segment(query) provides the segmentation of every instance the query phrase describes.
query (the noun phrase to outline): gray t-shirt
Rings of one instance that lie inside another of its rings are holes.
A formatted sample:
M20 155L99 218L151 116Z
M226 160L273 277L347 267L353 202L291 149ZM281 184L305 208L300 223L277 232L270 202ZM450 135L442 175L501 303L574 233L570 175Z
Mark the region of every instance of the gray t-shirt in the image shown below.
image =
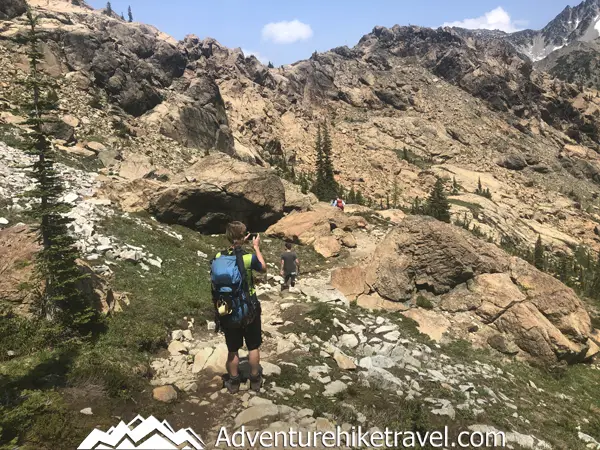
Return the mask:
M297 256L295 252L285 252L281 255L281 259L285 262L284 263L283 269L284 273L289 274L297 271L296 264Z

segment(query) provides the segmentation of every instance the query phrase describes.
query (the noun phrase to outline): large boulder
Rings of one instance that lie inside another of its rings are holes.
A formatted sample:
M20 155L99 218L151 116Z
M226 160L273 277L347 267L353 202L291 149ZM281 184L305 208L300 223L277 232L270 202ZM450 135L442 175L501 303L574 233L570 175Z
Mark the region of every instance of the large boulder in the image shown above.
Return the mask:
M35 299L35 282L33 281L35 256L40 247L36 240L35 234L26 226L20 225L0 230L0 301L21 315L29 315Z
M365 219L359 216L349 216L337 209L324 204L319 204L315 206L313 211L301 212L294 212L288 215L267 230L267 235L304 245L312 245L320 238L329 236L334 229L341 229L345 231L353 231L359 228L363 228L367 226Z
M204 233L222 233L227 223L234 220L244 221L250 231L261 231L273 224L283 216L285 197L285 190L281 180L270 170L236 160L224 154L217 153L204 158L189 168L182 174L174 179L174 183L160 191L150 202L149 209L160 220L167 223L177 223Z
M19 225L0 230L0 306L6 306L16 314L27 317L36 314L36 305L37 295L42 289L40 279L35 276L36 264L35 256L41 248L37 240L37 235L27 225ZM78 283L78 287L96 310L106 315L115 312L120 312L129 303L125 294L114 292L111 288L108 280L96 274L90 266L79 259L77 263L85 277Z
M395 301L409 300L415 291L420 289L430 291L438 295L446 293L455 287L471 279L477 274L506 272L509 268L509 263L503 252L492 244L484 245L470 234L460 232L457 228L428 217L415 216L406 218L398 227L394 228L377 248L367 272L367 283L382 296Z
M500 159L497 162L498 165L507 169L512 170L519 171L525 169L528 165L526 159L522 155L518 154L512 154Z
M25 0L3 0L0 3L0 20L9 20L13 18L21 15L26 12L27 4Z
M318 199L313 193L303 194L299 186L286 180L282 180L285 190L285 206L284 208L285 212L290 212L296 210L303 211L307 211L312 209L314 205L318 204Z
M365 272L363 268L359 266L354 266L352 267L341 267L332 271L330 284L344 294L348 298L352 300L364 293L366 285L365 282Z
M582 361L598 352L589 315L581 301L573 291L551 276L541 272L523 260L510 256L495 246L478 239L463 229L425 217L409 216L385 237L378 247L366 269L366 282L371 292L392 301L408 301L427 291L437 309L427 314L412 311L406 314L426 329L433 316L460 320L460 316L468 313L473 314L487 331L500 332L507 342L516 344L521 355L533 357L549 362L564 360L570 363Z
M72 142L75 136L75 132L74 127L65 121L53 118L44 123L43 127L43 131L57 139L67 142Z

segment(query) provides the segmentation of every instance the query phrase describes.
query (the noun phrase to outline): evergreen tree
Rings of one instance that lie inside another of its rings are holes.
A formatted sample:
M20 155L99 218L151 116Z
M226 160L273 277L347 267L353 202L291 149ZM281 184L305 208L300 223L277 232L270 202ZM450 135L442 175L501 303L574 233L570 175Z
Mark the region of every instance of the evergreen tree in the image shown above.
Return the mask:
M397 209L399 204L400 190L398 183L397 178L394 179L392 194L392 204L394 209Z
M326 122L323 126L323 166L324 180L327 185L330 189L335 190L337 184L335 180L333 163L332 158L332 143L328 128Z
M556 273L557 276L560 281L566 284L569 284L570 278L569 262L567 255L563 255L560 256Z
M113 12L112 7L110 1L108 1L106 6L105 13L106 15L111 16L112 16Z
M455 177L453 177L452 192L453 195L458 195L459 193L459 187Z
M131 6L129 6L128 9L128 20L131 24L133 21L133 16Z
M338 195L340 188L335 180L333 164L331 157L332 153L332 143L328 128L325 123L322 127L318 126L316 145L316 152L317 156L316 167L316 180L312 190L318 198L323 201L329 201Z
M315 145L316 161L316 178L315 182L313 186L313 191L320 200L324 200L322 190L324 182L323 167L323 148L321 128L320 123L317 127L317 133Z
M121 20L125 21L125 18L123 13L122 12L120 16Z
M42 247L37 256L37 268L44 284L44 290L41 300L42 315L59 323L72 333L85 332L84 328L90 325L98 317L77 287L84 277L75 262L79 255L74 245L74 240L68 233L67 226L73 220L64 216L71 208L60 200L64 191L59 173L55 170L54 153L52 147L44 131L44 125L48 121L47 116L51 111L42 92L50 86L38 68L43 56L39 48L41 38L37 28L37 19L29 9L27 15L29 30L27 38L30 72L25 85L31 93L31 102L27 105L28 115L27 124L32 131L30 147L27 152L34 158L31 175L35 182L35 188L24 195L34 199L34 204L30 213L39 223L38 234Z
M533 262L534 266L540 270L544 270L545 266L545 253L541 237L539 234L536 242L534 251Z
M354 189L354 186L352 186L349 192L347 197L346 202L350 204L357 204L357 198L356 193Z
M268 63L268 68L272 69L273 67L274 69L274 66L272 62L270 60Z
M475 192L475 194L482 196L486 198L490 199L493 197L489 188L484 189L480 177L478 181L478 186Z
M364 205L365 204L365 200L363 195L361 191L359 189L356 193L356 204L360 205Z
M444 181L440 178L438 178L429 196L425 210L426 214L436 218L438 220L450 223L450 206L444 188Z
M417 195L413 201L412 205L411 206L411 214L416 215L420 215L424 213L420 198Z

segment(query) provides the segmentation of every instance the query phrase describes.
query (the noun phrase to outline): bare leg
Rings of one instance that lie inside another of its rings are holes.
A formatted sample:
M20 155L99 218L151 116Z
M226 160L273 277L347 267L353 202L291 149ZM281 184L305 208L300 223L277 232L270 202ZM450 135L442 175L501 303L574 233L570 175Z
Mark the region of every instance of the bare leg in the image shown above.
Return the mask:
M228 374L232 377L238 377L239 357L238 352L229 352L227 361L226 366Z
M255 377L259 375L260 359L260 353L259 349L257 349L249 351L248 355L249 361L251 368L251 374L254 378Z

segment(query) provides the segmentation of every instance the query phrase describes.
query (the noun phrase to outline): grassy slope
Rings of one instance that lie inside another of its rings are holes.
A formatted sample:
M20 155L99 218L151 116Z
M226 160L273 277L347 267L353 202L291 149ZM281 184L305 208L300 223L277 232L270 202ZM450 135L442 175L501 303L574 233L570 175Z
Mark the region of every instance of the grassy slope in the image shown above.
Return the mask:
M169 227L183 237L182 241L161 231L161 226L147 217L126 218L114 217L103 224L104 233L117 237L121 242L144 248L163 260L162 269L151 267L148 273L130 262L118 262L111 266L115 274L113 286L116 291L127 292L132 305L108 319L106 332L93 343L70 347L62 346L55 330L42 321L29 321L10 316L0 316L0 448L13 448L8 442L19 443L26 448L51 449L60 441L65 448L75 448L95 426L114 426L114 415L153 414L164 417L172 408L152 401L149 383L149 362L152 356L167 346L170 330L188 327L182 317L194 318L197 324L212 319L208 273L210 260L197 256L198 250L212 257L218 251L228 247L224 237L204 236L182 227ZM297 248L304 271L314 271L324 267L324 260L310 249ZM278 262L283 246L282 241L265 239L262 246L267 261ZM92 406L95 415L90 417L80 414L79 409ZM18 356L10 359L6 353L12 349ZM92 261L93 266L103 261Z
M146 273L138 266L124 262L115 264L115 290L129 292L131 306L108 320L108 330L93 344L75 347L64 347L56 339L54 330L46 325L8 317L0 318L0 448L14 448L8 443L15 438L24 448L51 449L60 441L62 448L74 448L95 427L107 428L114 424L116 414L130 420L135 413L165 417L174 412L172 406L160 404L151 400L148 363L153 354L166 346L170 329L185 327L181 320L185 316L201 321L210 318L208 260L196 256L198 250L211 255L227 246L222 237L206 237L180 227L171 228L184 237L181 241L160 231L159 224L142 217L143 226L127 218L115 218L104 224L109 233L130 244L141 246L164 260L162 270L152 267ZM600 421L596 418L600 409L600 372L588 366L578 366L552 372L520 363L499 361L498 355L471 349L468 344L460 342L442 348L454 364L476 360L502 368L513 375L497 380L481 380L481 384L503 392L514 399L520 413L532 422L527 426L511 417L512 411L501 406L478 418L457 411L457 418L452 424L454 430L473 423L490 423L503 430L515 428L547 440L557 448L571 449L584 448L574 432L576 424L582 424L583 431L600 439ZM374 423L399 429L435 429L448 423L449 419L431 415L419 400L407 401L373 387L369 390L352 388L332 402L317 395L307 400L300 391L289 403L312 408L319 413L335 413L341 421L354 419L354 412L340 406L340 400L354 405ZM323 304L312 304L302 313L321 320L321 325L311 326L304 321L294 320L296 329L287 330L329 338L332 327L330 310ZM306 248L297 248L305 271L318 270L326 265L322 259ZM297 382L305 382L303 371L282 366L283 372L277 381L278 386L289 386ZM412 322L395 314L385 313L401 326L402 333L431 344L425 336L419 334ZM263 246L267 261L277 262L283 243L272 239ZM318 353L292 360L301 367L321 363ZM426 386L428 396L446 398L455 396L433 384ZM78 410L92 406L95 416L83 416ZM10 360L5 356L8 350L16 351L18 356ZM545 392L536 391L527 384L531 380ZM569 395L569 401L558 398L559 393Z

